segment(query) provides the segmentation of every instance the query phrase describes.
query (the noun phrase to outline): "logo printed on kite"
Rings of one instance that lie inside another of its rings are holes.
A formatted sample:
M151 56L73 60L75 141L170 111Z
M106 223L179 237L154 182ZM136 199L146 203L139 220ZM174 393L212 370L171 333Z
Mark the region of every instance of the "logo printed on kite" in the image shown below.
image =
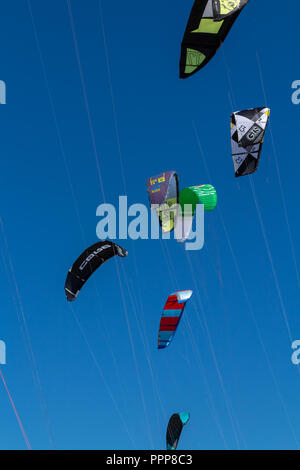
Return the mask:
M99 248L88 256L84 262L80 265L79 269L82 270L83 270L90 261L101 252L106 249L111 247L109 246L111 245L105 245Z
M264 130L257 126L253 126L253 127L249 132L246 137L250 140L253 141L257 139L259 135L263 132L263 131Z
M165 172L162 176L154 178L150 178L150 182L151 186L153 186L157 184L160 184L166 181L165 174Z

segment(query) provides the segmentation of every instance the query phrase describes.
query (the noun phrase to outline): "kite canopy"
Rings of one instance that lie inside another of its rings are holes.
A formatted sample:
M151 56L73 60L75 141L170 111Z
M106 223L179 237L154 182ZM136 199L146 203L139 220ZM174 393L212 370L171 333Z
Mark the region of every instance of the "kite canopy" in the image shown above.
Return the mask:
M127 251L118 245L110 241L101 241L86 249L73 264L68 273L65 284L65 293L68 301L74 301L82 287L89 278L104 262L116 255L122 257L126 257L128 253Z
M270 114L270 109L265 107L261 107L235 112L231 116L231 138L232 156L235 172L235 176L238 177L254 173L257 169L261 153L264 137Z
M159 206L156 209L162 229L163 233L171 232L175 228L176 211L176 207L179 202L179 185L178 176L175 171L168 171L155 177L152 177L147 180L147 188L150 206L155 205Z
M169 296L164 308L161 318L158 337L158 349L165 349L169 345L173 338L180 322L186 303L191 297L193 293L191 290L187 290L183 291L180 291L173 293Z
M186 78L195 73L207 64L215 54L225 39L235 21L243 8L250 0L195 0L188 22L183 39L181 48L180 71L180 78Z
M204 205L204 211L210 211L214 210L217 204L217 194L216 190L212 185L206 184L207 185L193 186L184 189L180 191L180 202L182 213L185 214L186 210L185 205L190 205L192 210L192 215L194 215L196 208L197 204L199 203Z
M177 414L173 414L170 419L168 424L166 436L166 446L167 450L176 450L182 430L184 425L188 422L190 418L190 414L187 412L182 412Z
M203 204L205 212L214 210L217 204L217 194L216 190L213 186L206 184L207 185L194 186L186 188L180 191L180 198L181 214L178 215L176 222L176 234L178 242L183 242L188 239L192 226L195 212L198 203Z

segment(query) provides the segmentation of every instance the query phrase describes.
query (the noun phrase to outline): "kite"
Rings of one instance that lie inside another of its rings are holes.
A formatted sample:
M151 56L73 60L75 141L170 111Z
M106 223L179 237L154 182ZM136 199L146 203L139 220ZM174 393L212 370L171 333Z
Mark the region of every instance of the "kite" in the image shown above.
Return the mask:
M171 232L175 226L176 212L176 207L179 202L179 182L177 173L173 171L168 171L155 177L152 177L147 180L147 188L150 206L157 205L156 209L162 229L163 233Z
M217 194L216 190L212 185L206 184L207 185L192 186L184 189L180 191L180 203L183 214L185 205L191 205L192 213L194 214L197 204L199 203L204 205L204 211L210 211L214 210L217 204Z
M187 290L183 291L180 291L173 293L169 296L164 308L161 318L158 337L158 349L165 349L169 345L173 338L180 322L186 303L191 297L193 293L191 290Z
M186 78L195 73L207 64L216 53L218 49L224 41L232 26L242 10L249 0L195 0L188 22L183 39L181 47L180 72L180 78Z
M236 177L252 174L257 170L261 153L264 137L270 114L270 109L265 107L260 107L237 112L234 112L231 116L231 140L232 156L234 167Z
M65 293L68 301L74 301L82 287L89 278L104 262L116 255L122 257L126 257L128 253L127 251L118 245L110 241L101 241L86 249L73 264L68 273L65 284Z
M190 414L187 412L182 412L177 414L173 414L170 419L168 424L166 436L166 446L167 450L176 450L177 448L181 433L184 425L188 422L190 418Z
M217 204L217 194L216 190L212 185L206 184L207 185L194 186L186 188L180 191L180 198L181 214L178 214L176 224L177 241L182 242L186 241L189 236L191 230L196 209L198 203L203 204L205 211L213 211Z

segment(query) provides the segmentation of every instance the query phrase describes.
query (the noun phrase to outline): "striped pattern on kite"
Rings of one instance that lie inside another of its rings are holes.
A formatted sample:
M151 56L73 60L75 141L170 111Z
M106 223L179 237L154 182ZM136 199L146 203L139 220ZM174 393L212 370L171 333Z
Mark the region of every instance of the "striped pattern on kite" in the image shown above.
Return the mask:
M169 296L164 308L161 318L159 330L158 341L158 349L164 349L169 345L173 338L183 313L186 303L191 297L193 292L190 290L186 290L184 291L180 291L173 293Z

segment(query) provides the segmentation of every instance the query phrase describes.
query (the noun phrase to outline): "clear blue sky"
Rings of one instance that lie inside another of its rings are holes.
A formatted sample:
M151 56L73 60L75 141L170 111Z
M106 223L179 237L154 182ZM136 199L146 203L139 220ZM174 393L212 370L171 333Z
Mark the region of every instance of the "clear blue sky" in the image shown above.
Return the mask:
M98 0L71 0L77 44L90 114L89 122L66 0L31 0L34 29L27 0L13 0L1 3L0 30L0 78L7 83L7 106L1 106L1 136L0 211L9 247L8 253L1 231L0 245L4 256L0 268L0 338L7 343L7 365L1 367L32 448L37 449L52 448L44 410L45 406L56 449L164 449L167 420L174 411L189 411L192 415L180 441L180 449L297 448L300 443L300 375L291 361L291 345L287 322L293 339L300 339L299 288L295 266L299 256L299 122L300 108L291 104L291 83L298 78L298 22L300 7L296 1L289 10L280 8L282 2L251 1L240 16L218 54L202 71L186 81L178 80L179 47L193 1L101 1L111 76L108 72ZM118 259L121 289L115 261L107 262L86 285L71 309L64 296L64 282L68 268L85 247L96 241L96 207L103 202L95 156L97 152L107 202L116 203L125 192L120 163L120 150L129 201L147 203L145 179L164 170L175 169L179 175L181 187L209 183L218 188L219 208L206 216L205 249L187 255L179 243L154 241L120 242L129 252L127 259ZM233 102L234 109L268 105L271 109L271 125L267 133L259 169L252 179L245 177L235 181L230 152L229 120ZM195 290L173 343L165 352L156 350L158 324L165 299L176 289ZM2 382L0 382L0 449L22 449L26 446ZM21 302L42 387L35 384L23 334L23 321L16 315ZM295 251L293 256L276 163L279 169ZM19 291L19 302L9 284L10 254ZM193 122L196 126L211 180L198 147ZM262 81L258 66L257 53L261 64ZM41 404L41 390L46 406ZM113 113L111 86L115 108Z

